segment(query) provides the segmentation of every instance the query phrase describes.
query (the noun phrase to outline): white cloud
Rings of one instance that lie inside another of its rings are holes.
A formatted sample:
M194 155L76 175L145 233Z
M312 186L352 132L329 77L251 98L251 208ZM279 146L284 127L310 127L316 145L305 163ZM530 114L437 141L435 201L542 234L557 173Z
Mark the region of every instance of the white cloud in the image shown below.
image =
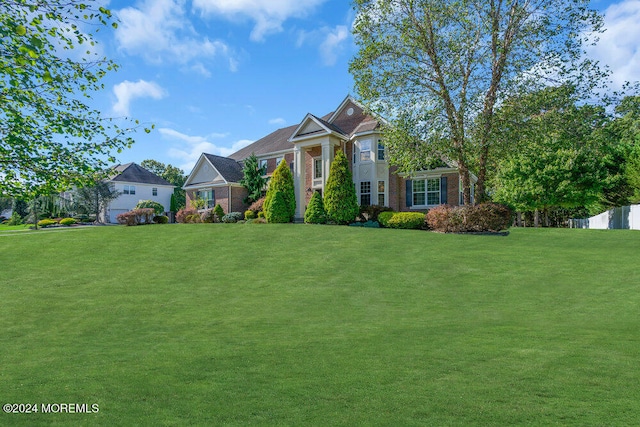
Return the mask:
M282 118L278 117L270 120L267 122L271 125L275 125L282 126L286 124L286 120Z
M298 37L296 43L296 47L301 47L306 44L313 45L317 45L322 62L326 66L333 66L344 49L344 43L349 39L350 35L347 25L338 25L333 28L326 26L316 30L310 31L306 31L302 30L298 32Z
M120 20L118 28L114 33L120 49L132 55L140 55L148 61L153 63L174 62L182 64L186 64L196 59L221 57L229 59L232 72L237 68L237 64L228 45L219 40L211 40L198 34L185 14L185 0L143 0L138 8L128 7L114 12ZM195 66L195 71L206 76L211 74L200 61Z
M166 95L166 91L154 82L148 82L144 80L140 80L136 82L131 82L126 80L121 83L117 84L112 88L117 100L113 106L113 110L116 114L125 115L125 116L129 115L131 101L137 98L152 98L158 100L164 98Z
M605 10L605 24L606 32L600 35L600 40L597 46L587 48L589 56L600 61L604 65L608 65L612 72L612 80L616 89L620 88L627 81L640 81L640 24L640 0L626 0L610 6Z
M256 41L263 41L266 35L272 34L282 31L282 26L283 22L292 17L303 17L312 12L314 8L327 0L193 0L193 7L200 10L205 14L212 14L234 19L239 18L248 18L256 23L250 35L251 40Z
M223 156L227 156L254 142L250 140L239 140L235 142L229 147L213 144L211 140L227 137L229 134L215 133L205 136L193 136L185 134L169 128L161 128L157 130L165 138L177 142L179 145L170 149L168 155L182 162L179 167L186 171L191 171L195 163L202 153L208 153Z
M346 26L338 25L328 33L319 48L324 65L331 66L336 63L338 55L343 49L343 42L347 40L349 36L349 32Z

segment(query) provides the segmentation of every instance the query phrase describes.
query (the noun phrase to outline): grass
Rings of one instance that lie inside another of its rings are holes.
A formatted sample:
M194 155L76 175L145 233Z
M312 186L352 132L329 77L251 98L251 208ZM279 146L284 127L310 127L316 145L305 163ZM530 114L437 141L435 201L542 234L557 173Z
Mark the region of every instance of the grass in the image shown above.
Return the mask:
M12 225L0 224L0 232L7 231L15 231L28 230L31 225L27 224L17 225Z
M399 230L293 225L187 225L79 228L50 232L1 233L0 248L0 403L98 403L98 414L0 414L0 424L25 425L346 425L635 425L640 414L640 336L637 325L640 300L640 232L628 231L516 229L507 237L451 235Z

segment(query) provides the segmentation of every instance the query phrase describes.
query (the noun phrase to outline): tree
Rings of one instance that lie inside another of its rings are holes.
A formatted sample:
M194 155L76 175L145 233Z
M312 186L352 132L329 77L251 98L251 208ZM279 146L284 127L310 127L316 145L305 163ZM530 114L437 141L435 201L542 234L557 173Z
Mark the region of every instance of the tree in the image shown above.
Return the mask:
M354 221L359 212L359 209L355 187L347 158L343 151L338 151L331 165L329 175L325 186L324 205L327 221L339 224L347 224Z
M549 81L573 81L586 97L602 76L596 64L589 62L582 53L582 36L600 30L602 18L597 12L588 8L589 0L570 0L563 2L555 0L504 1L486 0L355 0L356 16L353 32L360 51L350 64L358 95L368 109L388 119L389 123L385 131L385 142L392 162L398 166L400 171L410 173L418 170L433 159L443 157L456 163L460 172L465 203L470 203L471 169L477 173L476 200L484 200L488 164L491 156L493 117L497 102L510 94L537 88Z
M265 216L268 222L289 222L293 221L295 215L296 205L293 177L287 163L283 160L278 166L271 177L265 199L263 208Z
M610 121L603 106L577 105L578 97L573 86L566 86L552 87L520 97L506 100L501 108L496 113L494 128L494 139L500 154L495 164L496 174L493 180L493 200L510 205L520 212L544 210L546 214L550 207L572 208L592 205L600 200L607 180L607 160L611 150L611 141L602 138L602 133Z
M100 215L111 201L116 199L120 194L106 181L95 179L93 183L89 185L75 189L75 200L78 207L85 210L88 213L93 213L95 216L95 222L99 223L101 222Z
M0 35L2 42L0 52L0 170L0 194L30 199L67 190L74 184L82 185L94 172L104 170L108 164L115 161L111 153L132 146L133 140L126 136L138 125L121 127L114 120L103 117L101 113L90 108L85 102L93 92L104 89L101 78L118 67L111 61L91 52L95 41L92 35L85 31L111 25L115 27L110 10L95 6L93 2L79 0L27 2L23 0L3 0L0 4Z
M310 200L304 215L304 222L312 224L326 224L326 214L321 194L316 191L312 196Z
M248 194L243 201L247 204L251 204L257 200L264 196L264 190L266 183L264 176L266 173L266 166L260 167L257 157L253 153L248 158L244 160L243 169L243 177L240 183L247 191Z
M171 207L170 208L173 213L186 206L186 196L185 192L182 188L187 178L183 170L170 164L165 164L152 159L148 159L141 162L141 166L151 172L159 176L175 186L173 195L175 196L175 206Z

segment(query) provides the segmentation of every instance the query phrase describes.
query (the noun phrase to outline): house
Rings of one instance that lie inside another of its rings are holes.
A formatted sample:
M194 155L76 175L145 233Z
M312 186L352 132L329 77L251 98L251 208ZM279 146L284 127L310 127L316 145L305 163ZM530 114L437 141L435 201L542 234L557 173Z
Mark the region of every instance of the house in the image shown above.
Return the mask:
M352 97L347 96L334 112L321 116L307 114L300 123L277 130L227 157L202 154L183 187L186 191L187 205L196 198L203 198L209 207L219 203L226 213L233 211L243 211L247 206L241 202L247 193L239 183L242 177L242 161L252 154L256 155L261 165L266 165L267 175L271 175L279 163L284 160L290 167L294 177L296 200L296 218L300 220L314 191L323 192L336 151L342 150L349 160L360 205L382 205L390 207L397 211L424 211L439 204L459 205L461 197L458 169L454 166L443 165L434 169L415 172L409 177L397 174L395 167L389 165L381 134L381 121L365 113L363 109Z
M151 200L159 203L164 207L165 211L169 211L171 199L175 186L164 179L147 170L135 163L128 163L123 165L117 165L112 167L113 173L108 181L120 195L114 200L110 202L105 211L103 221L111 223L117 223L116 217L117 215L134 209L140 200Z

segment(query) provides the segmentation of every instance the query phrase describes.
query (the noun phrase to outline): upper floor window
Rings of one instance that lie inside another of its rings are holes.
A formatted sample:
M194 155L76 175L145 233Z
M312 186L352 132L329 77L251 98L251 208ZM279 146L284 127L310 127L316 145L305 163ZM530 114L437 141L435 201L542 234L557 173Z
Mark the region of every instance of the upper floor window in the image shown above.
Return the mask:
M385 160L385 152L384 147L381 142L381 140L378 141L377 155L377 159L383 161Z
M153 187L152 190L152 196L157 196L158 194L158 189L155 187Z
M284 158L285 157L276 157L275 161L276 165L276 169L277 168Z
M363 162L367 161L371 161L371 140L362 140L364 141L360 141L360 161Z
M267 166L267 159L261 159L259 162L259 167L265 171L266 174Z
M135 186L129 185L124 185L123 192L123 194L127 194L134 195L136 194L136 191Z

